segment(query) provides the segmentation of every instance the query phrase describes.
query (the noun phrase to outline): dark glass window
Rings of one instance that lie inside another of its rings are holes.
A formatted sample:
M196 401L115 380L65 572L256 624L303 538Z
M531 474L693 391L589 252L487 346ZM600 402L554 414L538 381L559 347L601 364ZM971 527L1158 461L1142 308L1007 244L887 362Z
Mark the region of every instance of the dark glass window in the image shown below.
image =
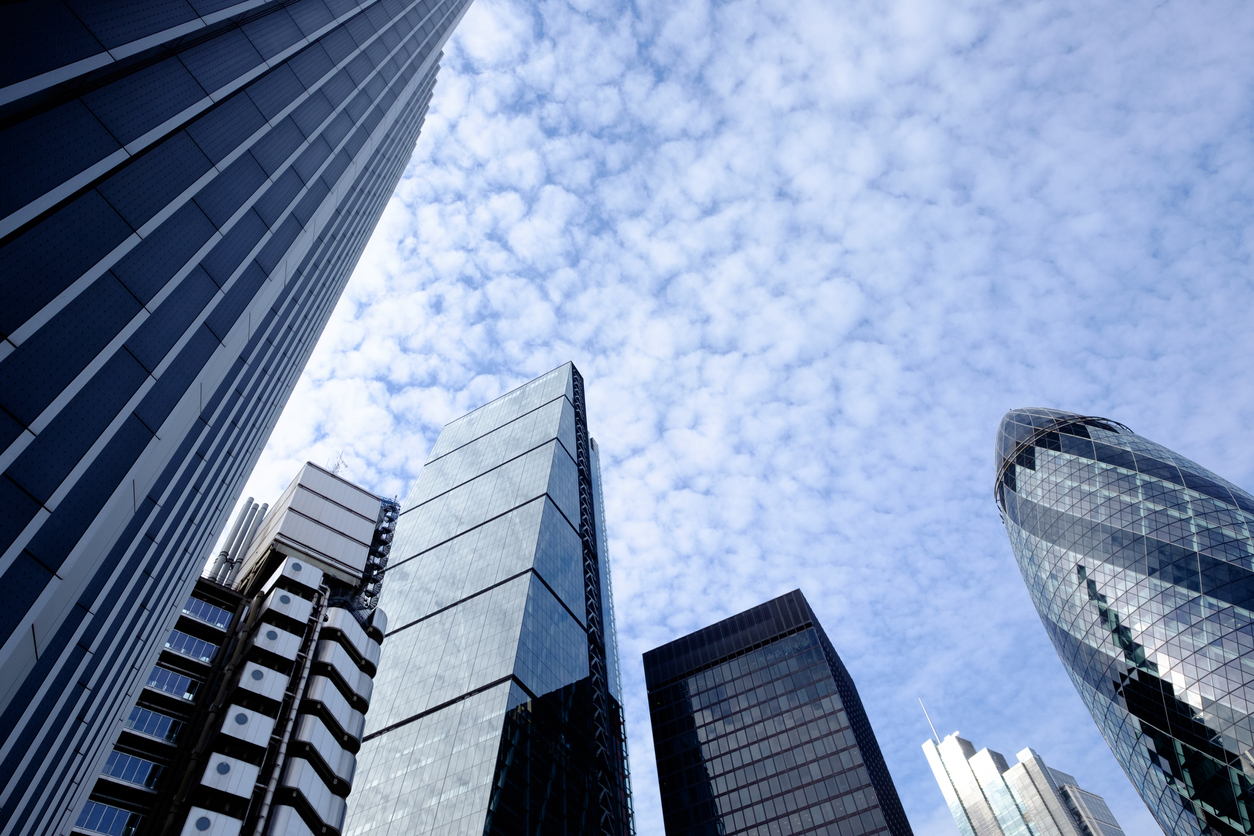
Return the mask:
M797 591L645 654L645 663L667 836L814 834L821 836L851 836L865 834L910 834L910 829L851 680Z

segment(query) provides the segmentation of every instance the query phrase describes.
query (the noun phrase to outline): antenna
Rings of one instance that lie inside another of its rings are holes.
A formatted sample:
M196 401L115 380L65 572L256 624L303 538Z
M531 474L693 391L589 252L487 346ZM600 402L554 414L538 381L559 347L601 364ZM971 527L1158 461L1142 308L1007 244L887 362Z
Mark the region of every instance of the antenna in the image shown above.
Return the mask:
M931 729L934 737L938 745L941 742L924 704L919 697L919 702Z
M338 452L334 461L328 464L328 468L333 475L338 475L339 471L347 469L347 464L344 459L343 454L343 450Z

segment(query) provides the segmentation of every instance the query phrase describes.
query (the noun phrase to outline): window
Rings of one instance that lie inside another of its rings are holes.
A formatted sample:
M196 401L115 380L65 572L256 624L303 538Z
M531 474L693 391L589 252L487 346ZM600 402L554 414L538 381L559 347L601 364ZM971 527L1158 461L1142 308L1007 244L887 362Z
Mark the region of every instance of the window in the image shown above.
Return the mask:
M105 834L109 836L132 836L143 819L139 814L89 800L74 827L92 833Z
M148 679L147 686L156 690L174 695L188 701L194 700L197 691L201 683L195 680L164 668L158 665L154 667Z
M164 770L162 766L148 760L120 752L114 751L110 755L102 774L123 782L150 789L154 789Z
M211 661L219 646L193 637L177 630L172 630L165 644L166 648L180 654L199 661L206 662Z
M174 743L183 726L183 722L152 710L135 706L126 722L126 728L139 733L170 743Z

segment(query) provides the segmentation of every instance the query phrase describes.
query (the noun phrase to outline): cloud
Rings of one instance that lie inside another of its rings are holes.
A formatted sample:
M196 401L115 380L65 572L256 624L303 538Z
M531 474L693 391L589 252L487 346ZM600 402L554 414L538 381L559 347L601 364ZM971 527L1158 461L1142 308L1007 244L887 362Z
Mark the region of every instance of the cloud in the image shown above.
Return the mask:
M1248 52L1254 11L1234 2L1125 5L1060 1L996 5L958 0L639 2L477 0L449 45L419 147L246 491L272 500L303 459L328 460L343 449L350 479L403 497L444 422L571 358L586 376L591 430L602 444L639 833L662 832L640 656L647 649L797 586L804 589L855 678L917 834L954 831L919 747L929 733L915 698L923 696L939 727L1008 753L1027 745L1107 798L1129 834L1155 828L1070 686L1031 606L991 500L992 432L1008 407L1040 404L1113 417L1244 485L1254 487L1254 449L1241 443L1254 416L1250 272L1254 152Z

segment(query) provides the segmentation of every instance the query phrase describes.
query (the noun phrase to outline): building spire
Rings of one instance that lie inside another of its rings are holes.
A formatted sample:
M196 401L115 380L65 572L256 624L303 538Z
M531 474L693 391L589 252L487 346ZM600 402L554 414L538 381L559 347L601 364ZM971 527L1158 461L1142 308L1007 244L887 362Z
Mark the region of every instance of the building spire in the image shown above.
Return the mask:
M926 709L920 697L918 700L927 720L937 743L939 745L941 741Z

